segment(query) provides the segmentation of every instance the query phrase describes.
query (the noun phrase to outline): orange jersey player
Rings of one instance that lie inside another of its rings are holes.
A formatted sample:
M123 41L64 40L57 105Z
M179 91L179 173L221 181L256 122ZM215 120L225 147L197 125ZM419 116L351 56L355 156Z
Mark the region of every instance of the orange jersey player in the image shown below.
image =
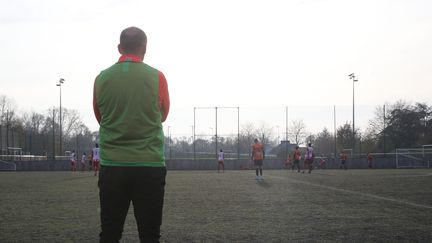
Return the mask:
M347 170L347 162L348 158L346 154L344 154L346 153L342 151L342 153L340 155L340 160L341 162L340 169L345 168L343 169Z
M263 160L265 157L264 146L260 143L259 143L258 139L254 139L254 143L252 146L252 154L251 159L253 160L256 172L256 180L262 180L263 178L262 168L263 164Z

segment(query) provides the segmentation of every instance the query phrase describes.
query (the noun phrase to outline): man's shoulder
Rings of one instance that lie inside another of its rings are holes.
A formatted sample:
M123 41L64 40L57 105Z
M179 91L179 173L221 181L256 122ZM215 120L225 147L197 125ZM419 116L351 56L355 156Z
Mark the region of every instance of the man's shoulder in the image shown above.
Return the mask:
M160 72L159 70L143 62L140 64L143 64L143 67L150 69L155 71Z
M112 65L106 68L99 73L101 74L116 70L117 69L123 65L121 64L128 63L133 63L134 65L141 66L143 68L158 72L160 72L157 68L150 66L150 65L143 62L117 62Z
M114 69L118 63L116 63L107 68L101 71L96 78L98 80L99 78L99 80L104 78L104 76L105 76L109 73L114 70Z
M148 72L157 73L159 76L159 73L163 73L161 71L154 67L149 65L150 64L147 64L143 62L138 62L134 64L137 64L141 68L146 71Z
M96 78L97 81L104 80L111 75L115 73L117 73L124 70L124 66L123 68L122 65L124 62L118 62L101 71L97 77ZM160 72L161 74L162 72L155 68L145 63L141 62L133 62L134 65L137 65L144 70L146 71L144 72L150 72L155 73L159 76Z

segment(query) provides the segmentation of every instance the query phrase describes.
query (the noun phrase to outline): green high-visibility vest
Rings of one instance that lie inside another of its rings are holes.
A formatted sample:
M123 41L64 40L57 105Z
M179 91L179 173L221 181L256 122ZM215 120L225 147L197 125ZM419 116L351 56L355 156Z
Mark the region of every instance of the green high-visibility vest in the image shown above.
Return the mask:
M95 99L101 116L99 134L100 155L101 159L100 164L107 166L142 166L161 167L165 166L164 149L164 136L161 121L161 113L159 103L159 89L158 70L157 70L142 62L125 61L117 63L100 73L95 82Z

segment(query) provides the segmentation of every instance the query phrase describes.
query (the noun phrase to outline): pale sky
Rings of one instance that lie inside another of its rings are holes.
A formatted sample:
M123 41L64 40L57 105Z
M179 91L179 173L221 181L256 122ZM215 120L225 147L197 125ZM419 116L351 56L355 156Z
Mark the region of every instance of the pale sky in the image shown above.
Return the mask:
M262 107L255 112L271 107L278 110L277 119L269 116L249 120L247 113L243 114L240 122L268 122L272 127L285 125L284 106L306 110L310 107L321 112L314 122L312 117L305 122L313 129L322 125L332 129L333 104L346 110L338 124L352 120L352 82L347 75L354 72L360 82L355 83L358 124L366 125L368 119L373 118L374 107L401 99L413 102L432 103L430 70L432 66L432 1L400 0L299 0L295 1L257 0L233 0L203 1L198 0L120 1L108 0L88 1L20 0L8 1L0 0L0 52L0 93L14 99L21 112L35 111L43 113L51 107L59 105L59 91L55 84L61 77L66 80L62 90L62 106L78 110L83 120L91 130L97 130L98 126L92 112L92 91L94 79L101 71L116 62L119 56L117 49L120 33L125 27L136 26L144 30L148 37L147 53L144 61L164 73L168 82L172 104L171 113L165 125L184 133L189 132L193 123L193 106L241 106L254 112L251 107ZM326 118L325 124L320 124L323 114ZM362 116L362 107L369 111ZM290 117L302 118L301 113Z

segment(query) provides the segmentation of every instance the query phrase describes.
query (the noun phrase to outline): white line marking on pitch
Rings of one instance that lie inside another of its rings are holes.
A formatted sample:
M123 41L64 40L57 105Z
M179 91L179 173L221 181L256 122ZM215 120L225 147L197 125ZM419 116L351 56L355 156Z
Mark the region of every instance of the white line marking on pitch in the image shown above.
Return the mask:
M413 175L415 174L411 175L397 175L387 176L383 176L383 178L401 178L416 177L427 177L432 176L432 173L428 173L430 174L419 174Z
M330 190L358 195L371 198L382 200L389 201L397 203L409 205L415 207L425 208L428 209L432 209L432 206L414 203L396 199L379 196L367 193L366 193L344 189L328 186L313 183L295 179L289 178L270 175L266 176L269 177L286 180L293 181L301 183L308 185L314 186Z

